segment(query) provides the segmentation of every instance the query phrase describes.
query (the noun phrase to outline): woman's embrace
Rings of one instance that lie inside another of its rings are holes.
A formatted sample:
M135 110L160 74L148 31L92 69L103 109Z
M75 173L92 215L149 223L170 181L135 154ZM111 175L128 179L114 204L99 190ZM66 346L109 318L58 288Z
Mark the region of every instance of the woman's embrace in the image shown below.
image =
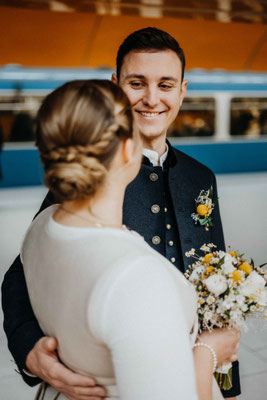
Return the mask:
M108 399L139 400L198 400L221 399L221 395L213 379L214 368L224 362L235 360L240 335L234 330L215 330L212 334L204 333L197 339L197 305L194 289L173 265L149 246L140 235L128 230L122 223L123 200L126 187L136 176L140 168L142 148L139 136L132 126L132 115L130 103L121 89L109 81L70 81L51 93L45 100L39 111L37 119L37 144L45 168L46 184L56 196L60 204L49 207L39 214L30 227L25 238L21 253L31 303L35 314L44 333L58 339L60 360L72 370L86 376L93 377L97 383L105 388ZM62 399L67 398L48 385L42 385L36 399ZM193 348L196 339L199 345Z

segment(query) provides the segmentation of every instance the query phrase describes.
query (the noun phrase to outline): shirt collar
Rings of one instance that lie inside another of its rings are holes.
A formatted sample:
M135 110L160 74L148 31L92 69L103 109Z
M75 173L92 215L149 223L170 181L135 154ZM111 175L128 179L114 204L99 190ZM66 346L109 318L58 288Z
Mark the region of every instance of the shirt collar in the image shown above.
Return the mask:
M167 143L166 144L166 150L159 160L159 156L157 152L150 149L143 148L143 150L142 152L144 156L148 158L151 163L154 167L159 165L162 167L164 162L166 159L168 155L169 147Z

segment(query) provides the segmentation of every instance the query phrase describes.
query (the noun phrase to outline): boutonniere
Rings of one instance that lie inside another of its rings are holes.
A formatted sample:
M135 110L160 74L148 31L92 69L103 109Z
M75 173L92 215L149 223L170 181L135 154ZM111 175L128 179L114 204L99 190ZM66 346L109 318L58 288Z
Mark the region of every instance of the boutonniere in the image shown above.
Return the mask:
M191 214L191 216L195 222L195 224L199 223L201 226L205 226L205 230L209 231L209 227L213 226L212 219L211 215L215 206L215 202L218 200L216 199L214 203L213 196L213 187L211 186L207 191L203 190L201 190L199 195L197 199L195 199L196 205L196 212Z

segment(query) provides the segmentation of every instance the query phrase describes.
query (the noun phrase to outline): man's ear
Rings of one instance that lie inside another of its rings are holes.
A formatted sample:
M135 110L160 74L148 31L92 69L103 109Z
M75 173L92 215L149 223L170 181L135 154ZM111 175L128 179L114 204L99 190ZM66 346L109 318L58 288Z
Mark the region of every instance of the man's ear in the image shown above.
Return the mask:
M114 84L118 85L118 81L117 76L115 73L113 73L111 79L111 80Z
M134 141L132 138L128 138L124 140L123 143L122 153L123 161L125 164L131 161L133 161L132 160L134 156L134 152L135 148Z
M187 87L188 83L188 81L187 80L183 80L182 85L181 83L180 98L180 106L182 105L184 97L185 97Z

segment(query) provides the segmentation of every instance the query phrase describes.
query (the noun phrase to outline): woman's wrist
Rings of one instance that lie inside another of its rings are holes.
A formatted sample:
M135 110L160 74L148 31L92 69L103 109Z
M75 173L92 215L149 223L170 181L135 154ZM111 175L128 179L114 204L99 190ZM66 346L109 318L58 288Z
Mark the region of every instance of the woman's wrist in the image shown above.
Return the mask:
M216 371L217 363L217 356L215 350L208 344L204 342L200 341L196 343L195 343L193 347L193 349L196 348L201 348L199 347L205 348L210 351L211 355L212 355L213 363L213 369L212 367L213 373Z

